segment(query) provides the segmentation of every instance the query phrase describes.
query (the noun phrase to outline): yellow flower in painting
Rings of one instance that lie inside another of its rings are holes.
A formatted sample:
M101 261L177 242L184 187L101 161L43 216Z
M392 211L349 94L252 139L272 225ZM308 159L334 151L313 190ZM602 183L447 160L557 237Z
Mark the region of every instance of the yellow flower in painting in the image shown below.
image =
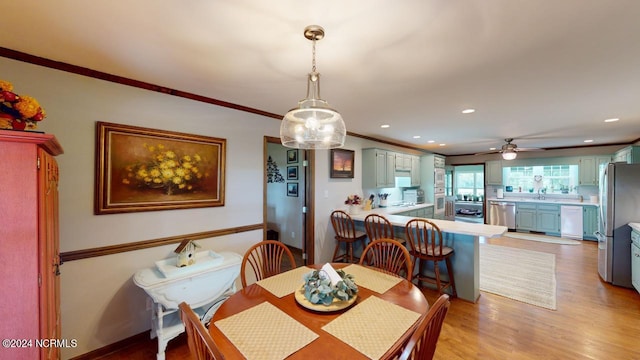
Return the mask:
M165 152L165 156L170 159L172 159L176 157L176 155L172 150L171 152L170 150Z
M174 177L174 171L170 169L166 169L162 170L162 176L166 179L170 179Z
M186 186L187 185L183 183L178 186L180 190L181 189L184 189Z
M149 152L155 152L155 147L153 146L149 146L147 147Z
M189 169L193 167L193 164L190 162L184 162L182 165L184 168Z
M169 168L173 168L177 166L179 164L176 161L172 160L168 160L165 162L167 167Z
M196 154L193 156L195 161L198 162L200 162L202 160L200 155L198 154Z
M156 178L161 176L161 171L157 168L152 168L149 173L152 177Z
M157 148L161 150L165 148L163 144L158 144L157 146L159 147Z
M177 168L175 171L176 175L181 176L179 177L184 177L186 174L186 170L183 168Z
M190 162L191 160L191 156L187 155L185 155L182 157L182 161L186 162Z
M160 154L156 155L156 159L159 163L160 162L164 161L164 156L163 154Z
M199 171L198 167L193 167L189 170L191 170L191 172L196 173L200 172Z
M177 185L183 183L183 179L181 177L177 176L172 179L173 183Z
M146 168L142 168L138 170L137 175L140 178L144 178L148 176L148 172L147 172Z
M153 183L157 184L161 184L163 182L161 178L154 178L153 181Z

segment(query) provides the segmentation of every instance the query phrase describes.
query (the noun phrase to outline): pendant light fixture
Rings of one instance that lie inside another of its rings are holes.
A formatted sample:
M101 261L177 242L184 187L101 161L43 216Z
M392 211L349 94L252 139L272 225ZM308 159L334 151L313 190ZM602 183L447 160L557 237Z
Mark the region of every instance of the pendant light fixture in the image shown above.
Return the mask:
M514 151L509 149L502 152L502 158L505 160L512 160L516 159L517 155L518 154Z
M284 117L281 124L280 133L281 142L286 147L304 149L329 149L343 147L346 135L346 128L341 115L329 106L327 102L320 98L320 75L316 70L315 50L316 42L324 37L324 29L316 24L305 27L304 36L313 43L313 50L312 71L308 74L307 93L306 98L298 102L298 107L290 110Z

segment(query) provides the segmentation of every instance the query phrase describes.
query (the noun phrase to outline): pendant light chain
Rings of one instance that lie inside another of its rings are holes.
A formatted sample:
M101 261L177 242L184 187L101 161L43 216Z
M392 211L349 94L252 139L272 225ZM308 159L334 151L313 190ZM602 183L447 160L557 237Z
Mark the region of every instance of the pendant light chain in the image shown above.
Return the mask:
M316 73L316 41L315 36L312 41L312 72L315 73Z

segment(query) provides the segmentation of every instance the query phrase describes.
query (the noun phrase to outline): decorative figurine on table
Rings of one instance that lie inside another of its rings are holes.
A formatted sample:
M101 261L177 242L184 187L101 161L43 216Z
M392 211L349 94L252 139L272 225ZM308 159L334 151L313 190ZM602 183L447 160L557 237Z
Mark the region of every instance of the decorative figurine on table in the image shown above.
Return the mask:
M191 240L187 240L182 241L178 247L173 251L177 253L176 266L179 267L183 267L195 264L196 258L196 249L201 247Z

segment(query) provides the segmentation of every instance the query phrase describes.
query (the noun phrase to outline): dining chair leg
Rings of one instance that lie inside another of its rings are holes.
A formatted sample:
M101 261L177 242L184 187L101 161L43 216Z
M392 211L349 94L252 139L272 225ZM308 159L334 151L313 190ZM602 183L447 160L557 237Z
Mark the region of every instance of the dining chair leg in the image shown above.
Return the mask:
M337 257L339 250L340 246L340 242L338 241L337 240L333 256L333 260L331 261L335 262L337 261Z
M434 270L437 289L439 294L443 294L443 290L440 277L440 271L438 261L434 261Z
M457 293L455 285L455 282L452 270L452 266L450 257L447 257L445 260L449 279L449 283L451 288L452 297L457 297Z
M353 246L353 242L349 242L349 263L353 263L353 253L354 255Z

